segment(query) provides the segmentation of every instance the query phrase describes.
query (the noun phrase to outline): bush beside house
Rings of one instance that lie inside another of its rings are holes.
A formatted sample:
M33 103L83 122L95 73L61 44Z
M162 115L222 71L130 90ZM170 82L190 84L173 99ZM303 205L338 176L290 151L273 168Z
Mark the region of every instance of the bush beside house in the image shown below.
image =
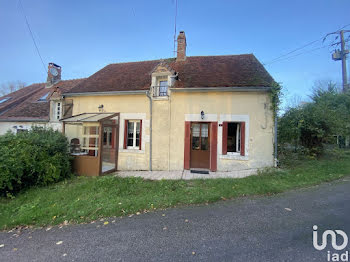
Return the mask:
M0 195L10 195L18 192L23 189L33 186L47 185L61 180L70 177L72 173L71 170L68 142L67 138L62 133L50 129L46 129L38 127L34 127L31 131L14 134L9 132L0 137Z

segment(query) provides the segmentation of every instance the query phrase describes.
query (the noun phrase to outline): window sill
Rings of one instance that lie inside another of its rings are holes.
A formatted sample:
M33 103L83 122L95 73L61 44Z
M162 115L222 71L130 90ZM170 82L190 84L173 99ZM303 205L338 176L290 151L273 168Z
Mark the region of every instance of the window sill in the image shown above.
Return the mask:
M146 151L142 150L131 148L126 149L122 148L124 149L119 149L119 152L122 153L133 153L140 154L144 154L145 152Z
M226 155L219 155L220 160L221 159L236 160L241 160L245 161L249 160L249 157L247 156L241 156L240 153L229 153Z
M153 100L158 101L160 101L169 100L169 96L153 96Z

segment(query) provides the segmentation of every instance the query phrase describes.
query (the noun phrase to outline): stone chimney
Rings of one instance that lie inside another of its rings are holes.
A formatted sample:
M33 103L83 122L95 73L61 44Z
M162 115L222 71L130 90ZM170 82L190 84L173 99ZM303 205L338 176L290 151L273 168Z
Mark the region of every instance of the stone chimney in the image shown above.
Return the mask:
M186 38L185 33L184 31L180 31L178 36L177 39L177 56L176 61L185 61L186 59Z
M60 81L61 81L61 67L58 65L53 63L49 63L48 66L48 74L47 78L46 87L48 87L48 88Z

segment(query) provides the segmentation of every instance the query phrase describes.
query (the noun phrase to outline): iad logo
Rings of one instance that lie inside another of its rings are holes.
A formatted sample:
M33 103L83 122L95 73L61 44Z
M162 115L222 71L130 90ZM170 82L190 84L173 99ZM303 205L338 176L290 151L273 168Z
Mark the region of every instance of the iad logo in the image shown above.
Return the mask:
M331 238L331 243L333 248L338 251L342 250L346 248L348 243L348 237L346 233L344 231L340 230L335 230L335 232L332 230L327 230L323 232L322 237L322 242L320 246L318 243L318 234L317 229L318 229L317 225L313 225L313 244L314 248L320 251L325 249L328 243L327 242L328 236L332 237ZM348 256L348 250L344 253L339 254L335 252L331 254L331 251L327 251L327 261L349 261ZM337 244L337 234L341 236L343 240L342 244L340 245Z

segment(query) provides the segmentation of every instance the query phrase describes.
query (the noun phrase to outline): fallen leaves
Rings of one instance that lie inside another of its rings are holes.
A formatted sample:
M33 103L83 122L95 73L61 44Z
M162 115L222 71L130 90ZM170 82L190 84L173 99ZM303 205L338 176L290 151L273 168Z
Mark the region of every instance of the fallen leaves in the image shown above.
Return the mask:
M105 220L104 225L108 225L109 223L110 222L106 221Z

